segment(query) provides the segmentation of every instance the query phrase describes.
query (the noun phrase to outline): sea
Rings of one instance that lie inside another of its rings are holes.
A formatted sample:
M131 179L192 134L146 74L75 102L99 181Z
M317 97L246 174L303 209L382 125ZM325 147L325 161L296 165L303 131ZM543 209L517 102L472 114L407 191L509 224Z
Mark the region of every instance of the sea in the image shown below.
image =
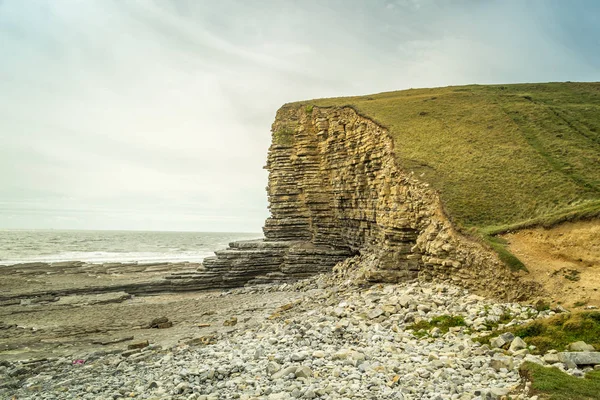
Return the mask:
M262 233L165 232L155 231L91 231L69 230L0 230L0 265L9 265L34 262L84 261L92 263L125 262L151 263L160 262L200 262L206 257L213 255L214 251L226 248L229 243L236 240L245 240L262 238Z

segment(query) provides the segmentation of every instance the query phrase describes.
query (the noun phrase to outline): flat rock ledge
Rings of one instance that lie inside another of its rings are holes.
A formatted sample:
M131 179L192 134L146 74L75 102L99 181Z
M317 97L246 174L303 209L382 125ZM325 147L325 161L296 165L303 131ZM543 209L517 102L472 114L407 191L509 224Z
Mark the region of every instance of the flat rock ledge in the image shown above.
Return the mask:
M230 243L228 249L215 252L215 256L204 259L203 268L198 270L193 276L189 275L178 279L192 279L197 281L198 287L202 285L213 288L227 288L268 283L279 283L288 282L308 277L319 273L330 272L334 265L353 255L349 250L315 245L309 242L299 241L282 241L250 240Z

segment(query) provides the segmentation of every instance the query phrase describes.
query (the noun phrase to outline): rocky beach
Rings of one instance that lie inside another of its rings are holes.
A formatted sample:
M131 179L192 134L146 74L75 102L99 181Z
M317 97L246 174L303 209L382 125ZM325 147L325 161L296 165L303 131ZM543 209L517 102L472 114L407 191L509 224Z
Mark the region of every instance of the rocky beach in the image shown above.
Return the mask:
M94 294L68 294L53 298L26 297L22 289L19 302L4 300L1 307L0 397L12 399L108 399L131 398L156 399L365 399L497 399L506 398L533 399L519 373L519 366L526 361L558 367L580 377L590 367L570 365L570 370L555 354L533 355L535 348L510 337L482 344L476 340L502 319L503 326L509 327L556 314L553 310L538 311L532 306L487 300L464 289L445 283L409 282L358 287L331 273L291 283L258 285L226 290L184 293L162 292L150 296L132 295L118 291ZM442 316L460 318L456 326L418 331L414 324ZM43 277L27 275L33 286ZM137 270L135 279L143 279L144 274ZM182 271L191 266L183 264L178 266ZM599 353L587 352L592 357Z

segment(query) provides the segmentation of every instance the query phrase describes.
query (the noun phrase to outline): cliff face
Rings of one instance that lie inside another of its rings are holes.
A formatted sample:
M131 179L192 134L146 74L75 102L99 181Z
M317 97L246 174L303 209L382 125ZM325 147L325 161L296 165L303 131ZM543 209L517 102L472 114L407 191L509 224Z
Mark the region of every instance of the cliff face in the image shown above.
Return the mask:
M357 281L392 282L417 278L429 280L441 279L450 280L491 295L512 299L526 297L534 289L523 284L489 251L455 232L444 214L437 193L410 174L398 169L394 155L394 145L386 130L371 120L359 115L351 108L324 108L287 105L279 110L272 128L273 138L266 167L269 171L268 193L271 215L264 227L265 241L237 244L205 262L205 268L214 271L218 269L223 276L237 276L231 283L256 282L302 276L331 269L338 262L348 259L336 267L335 272ZM244 280L237 279L244 274Z

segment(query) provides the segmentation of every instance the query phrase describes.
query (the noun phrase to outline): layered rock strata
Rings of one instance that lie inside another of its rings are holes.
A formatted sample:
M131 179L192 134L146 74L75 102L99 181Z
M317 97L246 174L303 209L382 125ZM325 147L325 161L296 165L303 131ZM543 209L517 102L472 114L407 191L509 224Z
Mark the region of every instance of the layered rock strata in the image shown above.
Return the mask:
M437 193L410 173L398 168L394 153L394 144L386 129L349 107L337 108L306 107L301 105L286 105L279 110L272 128L273 142L269 150L267 165L269 172L268 194L271 214L264 226L265 239L261 241L232 243L229 249L217 253L216 257L205 260L203 273L223 287L249 283L291 279L329 270L338 262L351 256L356 256L337 267L337 271L351 278L374 282L396 282L409 279L448 280L500 297L515 299L527 297L536 289L521 283L489 250L457 233L444 213Z
M217 251L214 257L206 258L203 263L203 269L198 271L196 276L205 284L207 278L213 287L225 288L253 284L284 282L307 277L318 273L330 271L332 267L352 254L347 249L336 249L329 246L318 246L308 241L290 240L264 240L230 242L229 249Z

